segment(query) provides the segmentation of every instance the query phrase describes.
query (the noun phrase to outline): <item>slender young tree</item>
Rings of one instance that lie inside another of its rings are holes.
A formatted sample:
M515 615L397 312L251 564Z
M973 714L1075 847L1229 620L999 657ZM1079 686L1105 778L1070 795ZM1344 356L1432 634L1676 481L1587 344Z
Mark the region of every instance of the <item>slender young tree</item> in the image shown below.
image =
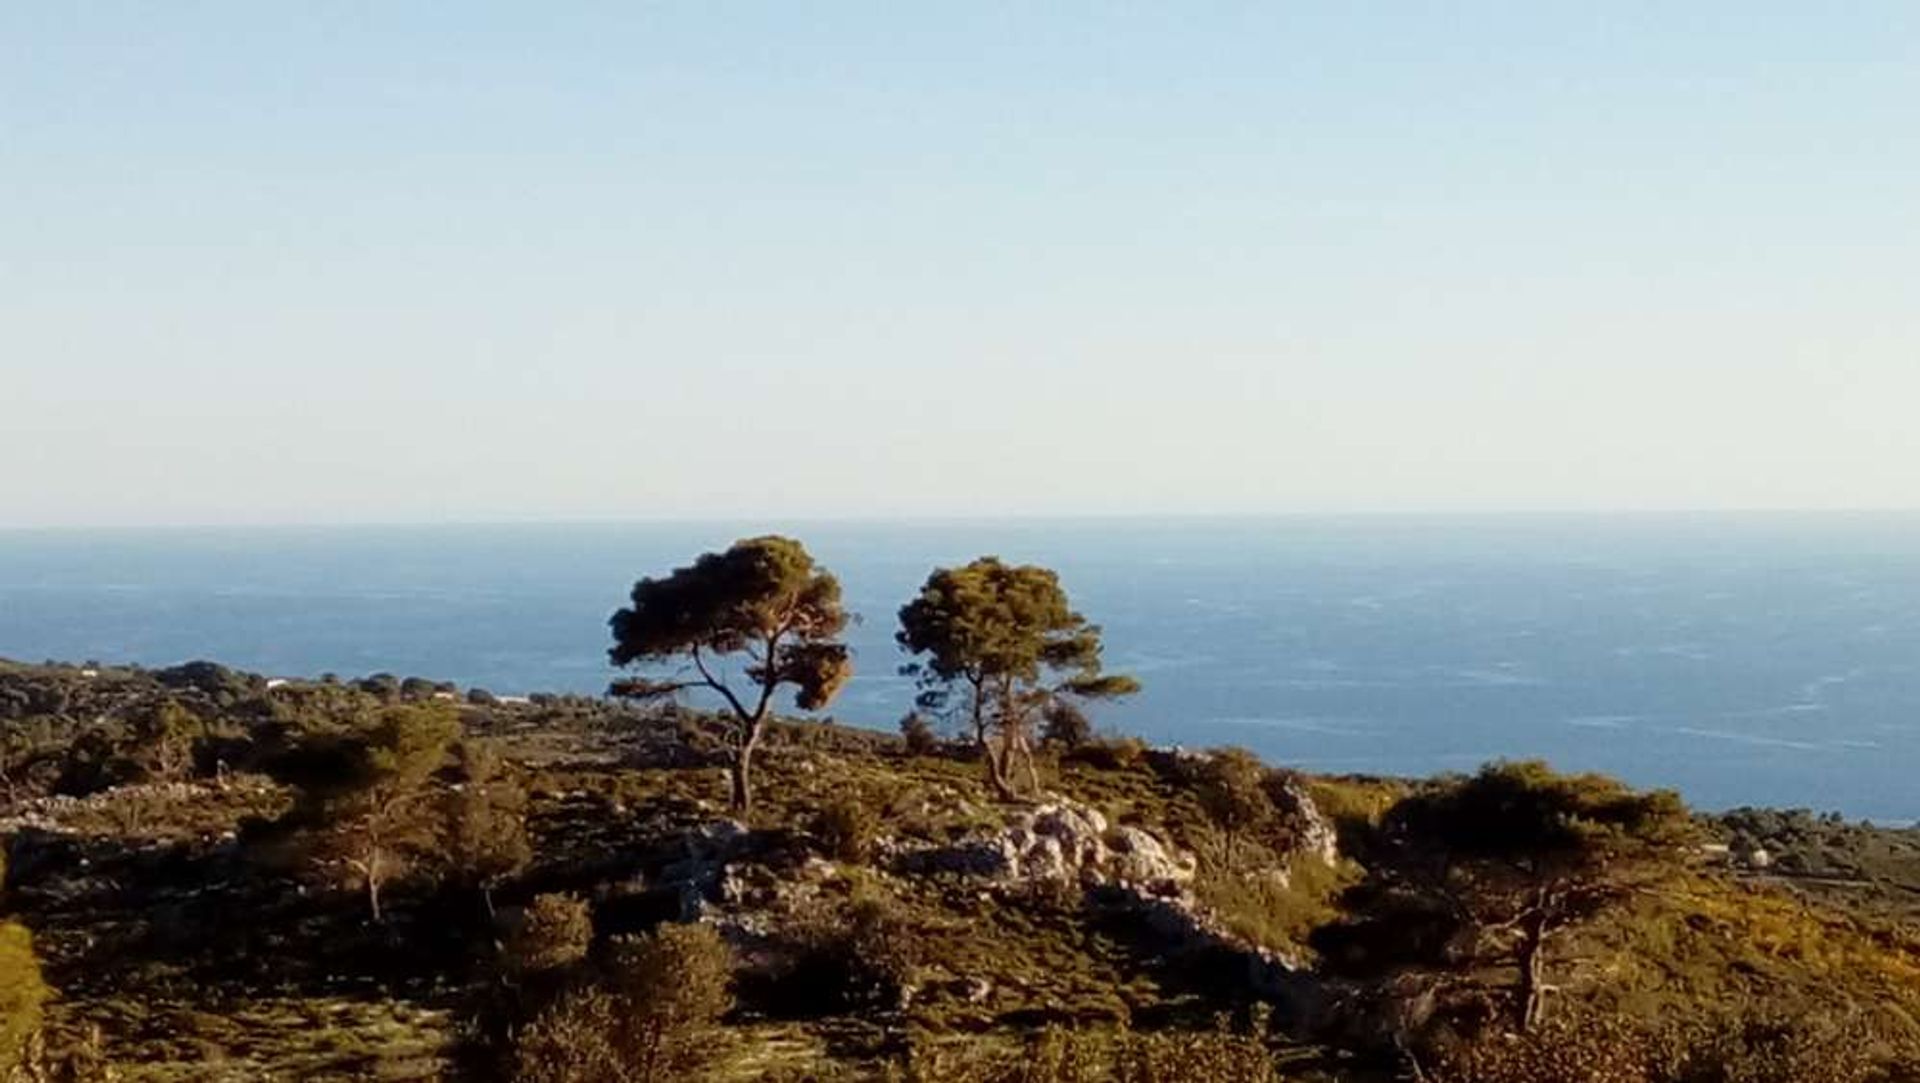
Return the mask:
M897 643L916 659L901 671L918 679L922 708L964 716L985 759L992 784L1005 799L1017 797L1016 772L1024 772L1029 790L1039 789L1032 753L1032 721L1053 705L1076 700L1108 699L1138 692L1139 684L1133 677L1103 672L1101 630L1072 608L1055 572L1038 566L1009 564L989 555L958 568L935 569L914 599L900 610Z
M274 766L273 773L300 793L287 821L302 828L312 864L358 885L364 892L373 921L384 921L383 887L421 858L435 858L439 822L429 806L440 790L433 784L460 729L456 714L444 704L385 705L339 728L303 735Z
M490 920L495 916L493 892L500 884L522 871L533 858L525 822L529 797L522 785L508 774L499 755L484 746L463 741L452 748L455 778L443 797L439 855L451 882L468 886L479 895Z
M741 540L722 553L707 553L663 578L643 578L632 587L630 607L619 609L610 620L614 644L608 655L617 666L684 664L682 669L668 676L642 676L615 682L611 694L644 700L672 697L685 690L706 690L722 698L728 720L732 807L742 815L752 811L751 766L778 691L790 687L800 710L816 711L831 702L852 673L851 657L840 637L849 621L836 577L817 564L799 541L775 535ZM721 668L729 655L745 658L744 679L736 688Z

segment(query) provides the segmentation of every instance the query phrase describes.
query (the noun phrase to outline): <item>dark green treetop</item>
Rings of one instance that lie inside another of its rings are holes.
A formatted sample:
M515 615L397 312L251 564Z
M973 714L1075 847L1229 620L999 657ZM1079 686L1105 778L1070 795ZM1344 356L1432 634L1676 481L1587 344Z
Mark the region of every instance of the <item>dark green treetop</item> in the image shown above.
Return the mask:
M668 698L684 690L707 690L720 695L732 716L731 741L735 754L732 802L739 811L751 807L750 763L777 691L790 687L801 710L817 710L829 704L852 674L851 656L840 637L849 622L836 577L817 564L801 543L778 535L741 540L722 552L709 552L662 578L642 578L633 587L628 605L609 619L614 641L608 656L617 666L645 666L683 660L693 671L664 677L639 676L614 683L613 694L640 699ZM744 654L746 687L735 688L718 668L721 657Z

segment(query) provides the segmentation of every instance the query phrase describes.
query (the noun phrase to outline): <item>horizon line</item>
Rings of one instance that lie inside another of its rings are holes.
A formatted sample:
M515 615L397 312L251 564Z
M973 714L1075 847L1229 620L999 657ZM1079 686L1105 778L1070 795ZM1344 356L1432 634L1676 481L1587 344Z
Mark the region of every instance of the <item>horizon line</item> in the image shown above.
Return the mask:
M423 519L287 520L0 524L0 535L42 533L97 533L484 528L734 526L762 522L826 526L1036 525L1086 523L1240 523L1363 520L1381 521L1646 519L1903 517L1920 515L1920 506L1745 506L1741 507L1623 507L1504 509L1350 509L1340 510L1004 513L844 514L678 515L520 518L498 517Z

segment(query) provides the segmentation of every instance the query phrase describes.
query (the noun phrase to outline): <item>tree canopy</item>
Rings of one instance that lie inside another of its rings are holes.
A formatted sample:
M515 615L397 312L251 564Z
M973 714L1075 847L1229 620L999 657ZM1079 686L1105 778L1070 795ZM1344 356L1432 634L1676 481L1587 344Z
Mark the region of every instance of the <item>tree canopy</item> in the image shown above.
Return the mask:
M1011 565L989 555L961 567L935 569L916 596L899 611L898 644L918 659L902 670L920 681L920 706L933 711L965 711L977 742L985 749L995 787L1011 796L1013 759L1022 758L1031 780L1033 772L1028 732L1031 718L1062 698L1101 699L1131 694L1140 688L1135 678L1103 672L1101 629L1073 609L1055 571L1034 565ZM990 730L998 738L997 746L988 740Z
M306 827L312 862L321 869L343 872L364 889L373 920L383 921L381 888L418 856L440 857L437 819L423 806L435 794L429 784L444 765L461 728L454 710L443 703L384 706L343 726L300 735L271 766L276 777L300 791L289 821Z
M1532 1029L1544 1018L1547 950L1553 935L1676 866L1695 831L1684 804L1670 791L1637 792L1614 779L1598 774L1561 775L1538 761L1492 763L1473 776L1452 779L1404 799L1389 812L1382 827L1400 854L1397 893L1423 897L1467 924L1479 948L1510 960L1520 973L1514 1012L1522 1029Z
M614 641L608 656L616 666L648 666L683 660L693 670L664 676L639 676L614 683L612 693L638 699L668 698L686 690L708 690L721 696L731 715L730 739L734 754L732 799L737 810L746 811L751 807L750 764L778 690L789 687L800 710L818 710L831 702L852 674L851 656L840 637L849 622L837 578L817 564L801 543L778 535L741 540L722 552L709 552L662 578L642 578L632 588L629 607L618 610L609 621ZM736 689L717 667L720 658L745 654L746 688Z

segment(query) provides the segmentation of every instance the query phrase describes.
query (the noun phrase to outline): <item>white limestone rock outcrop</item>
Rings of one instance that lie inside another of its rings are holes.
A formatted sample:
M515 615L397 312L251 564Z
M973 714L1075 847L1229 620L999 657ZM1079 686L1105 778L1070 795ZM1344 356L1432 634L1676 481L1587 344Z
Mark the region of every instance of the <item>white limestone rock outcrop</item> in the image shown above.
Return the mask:
M978 833L948 845L901 849L894 855L905 872L948 873L980 877L1001 885L1059 883L1125 885L1142 892L1159 895L1177 894L1194 878L1195 859L1145 830L1134 826L1113 826L1098 809L1052 794L1043 804L1011 813L999 831Z

